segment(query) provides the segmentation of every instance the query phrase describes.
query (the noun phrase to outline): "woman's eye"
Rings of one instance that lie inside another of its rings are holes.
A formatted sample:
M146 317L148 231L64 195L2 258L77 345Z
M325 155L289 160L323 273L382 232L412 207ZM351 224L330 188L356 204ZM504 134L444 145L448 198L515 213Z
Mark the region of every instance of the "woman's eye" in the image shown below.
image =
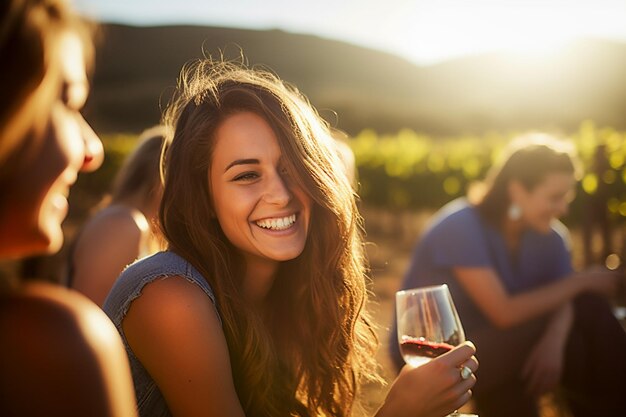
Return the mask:
M257 173L255 172L246 172L236 176L233 180L236 181L250 181L255 179L259 177Z

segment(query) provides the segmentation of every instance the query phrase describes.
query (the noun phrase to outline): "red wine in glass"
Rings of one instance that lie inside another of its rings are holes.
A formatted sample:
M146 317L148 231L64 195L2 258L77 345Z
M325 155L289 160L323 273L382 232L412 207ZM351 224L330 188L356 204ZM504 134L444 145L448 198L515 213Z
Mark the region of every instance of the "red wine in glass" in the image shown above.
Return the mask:
M423 338L424 337L416 338L411 337L404 335L400 342L400 350L403 357L406 362L414 366L418 366L427 362L431 359L439 356L451 350L454 346L443 342L439 343L435 342L431 342Z

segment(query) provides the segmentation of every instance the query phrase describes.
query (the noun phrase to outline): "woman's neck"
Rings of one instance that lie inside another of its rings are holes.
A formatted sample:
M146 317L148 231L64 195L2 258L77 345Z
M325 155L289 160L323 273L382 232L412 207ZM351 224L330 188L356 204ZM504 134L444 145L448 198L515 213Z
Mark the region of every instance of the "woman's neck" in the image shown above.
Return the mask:
M512 220L506 217L502 224L502 231L507 247L510 251L514 251L518 248L522 233L524 229L524 226L521 220Z

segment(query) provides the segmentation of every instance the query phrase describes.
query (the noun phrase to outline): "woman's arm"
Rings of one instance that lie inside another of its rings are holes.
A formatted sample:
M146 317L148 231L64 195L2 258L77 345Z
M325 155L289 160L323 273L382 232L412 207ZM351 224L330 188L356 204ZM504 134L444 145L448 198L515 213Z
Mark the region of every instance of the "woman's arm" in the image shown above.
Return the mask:
M473 374L467 379L461 379L460 369L464 366L468 366L474 373L478 367L478 362L473 355L476 351L474 345L470 342L466 342L447 353L436 358L425 364L418 367L404 366L392 386L376 417L442 417L459 408L471 398L471 389L477 381Z
M109 319L98 307L76 292L48 284L35 283L26 285L24 291L2 300L2 308L0 316L0 329L3 341L0 345L0 390L3 398L0 408L0 415L85 416L108 417L136 417L136 404L128 360L118 333Z
M573 321L574 316L572 303L567 303L553 314L542 336L532 348L527 358L522 371L522 375L526 381L528 391L534 395L538 396L549 391L557 386L561 378L565 353L565 349L568 337Z
M170 277L146 285L141 296L133 302L123 322L124 333L134 353L158 385L173 415L177 417L244 416L233 382L227 344L213 303L201 288L181 277Z
M490 268L471 268L457 267L453 269L456 278L465 291L492 324L500 328L508 328L552 311L568 302L581 292L588 291L603 293L609 293L615 290L617 283L615 274L611 272L594 271L585 273L576 273L566 278L529 291L514 295L509 295L494 270Z

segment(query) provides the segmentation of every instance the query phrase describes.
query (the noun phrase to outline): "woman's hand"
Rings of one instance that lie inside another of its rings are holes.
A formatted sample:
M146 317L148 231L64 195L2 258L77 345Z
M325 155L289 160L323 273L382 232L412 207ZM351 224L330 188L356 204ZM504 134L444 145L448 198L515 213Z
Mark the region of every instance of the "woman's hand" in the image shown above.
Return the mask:
M526 361L522 371L522 375L526 381L528 392L532 395L537 397L555 388L560 381L563 368L564 354L560 342L546 333L532 349Z
M570 302L554 313L540 340L534 345L526 359L522 372L522 376L525 380L528 392L532 395L537 397L555 388L560 381L563 371L565 352L565 348L570 330L573 323L573 308Z
M619 277L617 272L610 270L603 266L592 266L578 273L577 277L583 289L589 291L607 296L613 296L617 290Z
M478 360L473 356L476 351L474 345L470 342L466 342L449 352L418 367L404 366L392 386L383 405L376 415L380 417L409 417L442 417L459 408L471 398L471 389L477 380L473 374L466 379L461 378L461 367L466 366L474 372L478 369Z

